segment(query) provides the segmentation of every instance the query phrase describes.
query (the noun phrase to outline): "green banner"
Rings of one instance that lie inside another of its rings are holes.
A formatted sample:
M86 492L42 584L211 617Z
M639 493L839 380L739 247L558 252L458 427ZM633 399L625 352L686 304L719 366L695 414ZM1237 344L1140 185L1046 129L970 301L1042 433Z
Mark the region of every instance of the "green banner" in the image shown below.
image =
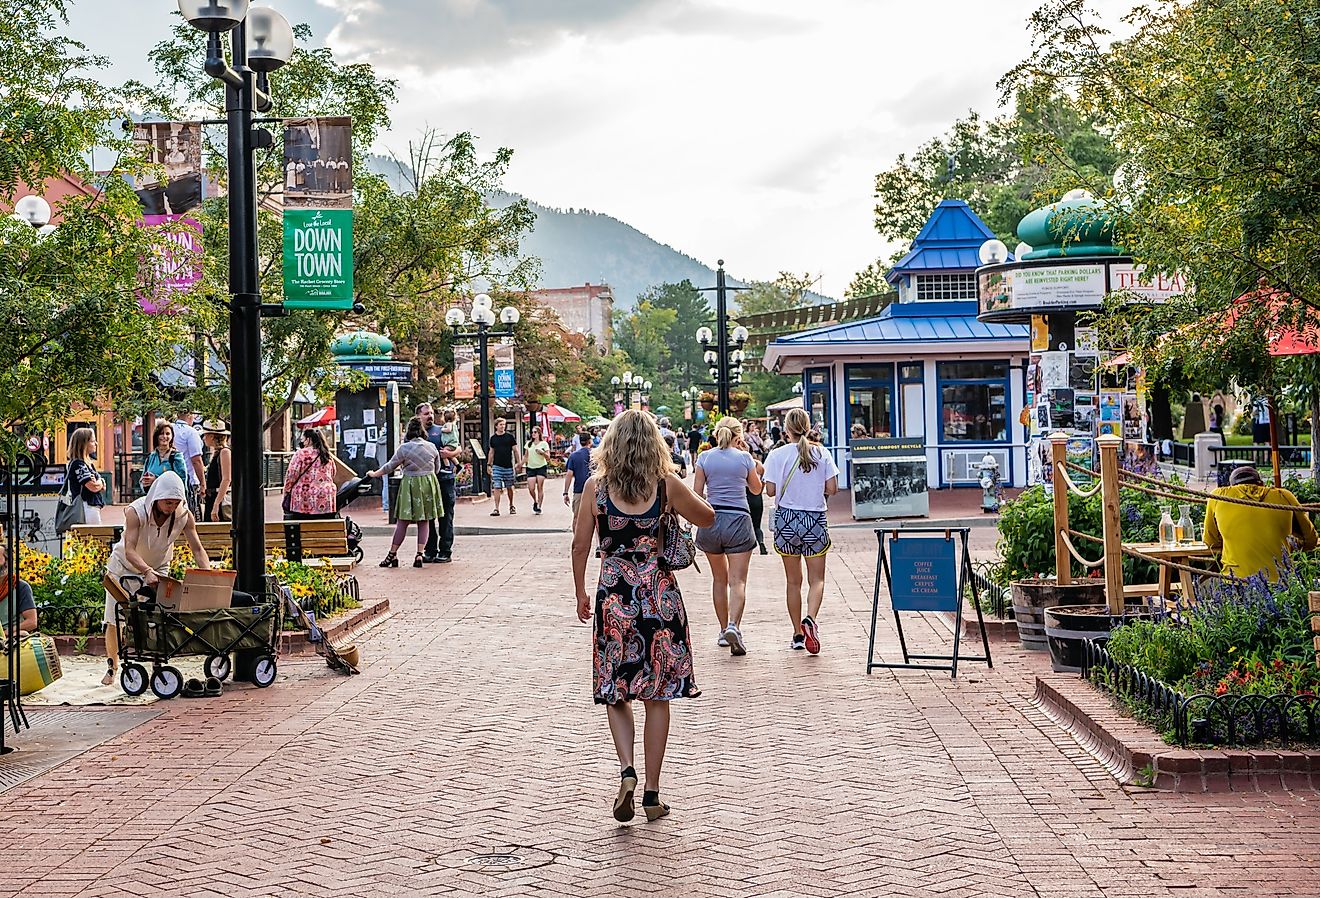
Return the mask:
M353 282L353 214L351 209L314 209L301 208L284 210L283 255L284 289L284 305L290 308L351 310L354 301Z

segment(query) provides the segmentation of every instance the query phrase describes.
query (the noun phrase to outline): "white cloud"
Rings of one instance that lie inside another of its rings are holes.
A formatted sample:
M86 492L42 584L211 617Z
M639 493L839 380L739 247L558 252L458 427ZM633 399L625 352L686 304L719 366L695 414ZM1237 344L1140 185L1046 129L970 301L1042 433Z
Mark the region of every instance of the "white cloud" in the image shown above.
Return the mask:
M547 205L591 208L607 212L709 263L723 257L738 278L773 277L780 269L823 274L822 292L840 296L854 272L888 251L872 229L873 175L971 109L993 115L997 102L996 80L1030 51L1026 22L1039 0L908 2L893 0L481 0L272 0L292 20L312 21L341 56L366 59L400 80L400 99L383 145L401 153L423 127L474 131L486 151L507 145L517 151L506 186ZM161 11L159 33L144 19L107 33L99 0L83 0L73 9L73 31L107 55L141 56L173 18ZM1123 0L1100 0L1111 21L1127 7ZM141 75L135 59L123 71Z

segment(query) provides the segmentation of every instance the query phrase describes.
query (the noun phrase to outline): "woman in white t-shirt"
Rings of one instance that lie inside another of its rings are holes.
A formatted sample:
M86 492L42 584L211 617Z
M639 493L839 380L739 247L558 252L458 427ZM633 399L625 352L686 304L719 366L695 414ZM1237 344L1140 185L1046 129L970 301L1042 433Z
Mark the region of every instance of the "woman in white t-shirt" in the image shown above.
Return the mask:
M812 423L804 409L793 409L788 413L785 424L787 443L771 451L765 462L764 485L766 494L775 498L776 508L773 519L774 545L785 567L787 583L787 607L795 630L790 647L796 650L805 649L813 655L821 650L816 620L823 598L826 555L831 545L826 514L826 499L837 492L838 470L830 452L809 438ZM802 585L804 560L808 579L807 614L802 616Z

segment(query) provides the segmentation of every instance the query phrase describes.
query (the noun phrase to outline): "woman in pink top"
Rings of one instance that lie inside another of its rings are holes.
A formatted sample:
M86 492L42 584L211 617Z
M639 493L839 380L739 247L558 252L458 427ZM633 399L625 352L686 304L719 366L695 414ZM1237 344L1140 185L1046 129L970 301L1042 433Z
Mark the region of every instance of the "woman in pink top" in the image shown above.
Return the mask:
M307 430L302 436L302 447L294 454L286 474L283 491L288 500L288 519L330 518L336 516L336 486L333 478L335 466L322 436L314 430Z

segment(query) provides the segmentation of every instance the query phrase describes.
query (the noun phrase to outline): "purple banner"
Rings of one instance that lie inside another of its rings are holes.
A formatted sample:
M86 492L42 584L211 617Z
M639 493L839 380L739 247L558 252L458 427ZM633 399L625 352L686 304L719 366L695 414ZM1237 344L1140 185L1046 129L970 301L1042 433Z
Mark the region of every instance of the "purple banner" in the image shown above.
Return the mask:
M202 278L201 259L202 247L200 222L180 215L147 214L143 216L143 226L159 231L153 256L146 268L146 287L139 297L140 306L149 314L180 312L179 295L188 293Z

